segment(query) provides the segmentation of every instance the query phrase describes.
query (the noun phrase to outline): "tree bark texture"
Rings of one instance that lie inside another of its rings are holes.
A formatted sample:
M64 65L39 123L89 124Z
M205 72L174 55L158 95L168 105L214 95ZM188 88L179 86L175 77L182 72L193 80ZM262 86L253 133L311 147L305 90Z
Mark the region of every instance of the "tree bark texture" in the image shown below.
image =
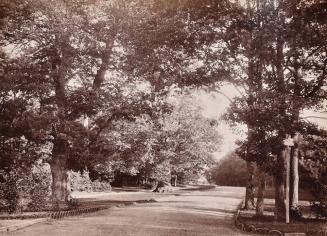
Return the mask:
M247 161L246 161L248 177L247 178L247 182L245 200L244 209L253 209L255 208L254 195L254 182L255 166L253 162Z
M68 188L68 177L66 165L67 159L67 155L64 146L65 146L62 142L58 141L54 143L54 147L52 153L52 160L50 164L52 177L52 200L53 208L57 210L61 208L63 206L68 202L70 196L70 192Z
M274 216L275 220L280 221L284 220L285 218L285 185L284 187L285 179L285 149L282 149L278 155L277 158L277 171L274 176L275 194L275 209Z
M285 220L285 210L286 212L285 205L285 169L285 148L281 146L279 152L277 156L277 163L276 170L274 175L275 195L275 207L274 218L278 221ZM283 51L284 47L284 41L282 37L282 32L277 32L276 39L276 46L275 63L276 73L278 85L278 89L282 95L286 93L283 63L284 55ZM286 112L287 105L285 100L282 100L280 106L279 111L282 116L285 116ZM279 132L279 137L285 137L285 130L282 128Z
M264 212L264 195L266 187L266 180L264 171L260 168L258 168L258 192L256 206L256 215L258 216L262 216Z
M60 209L63 203L67 203L69 198L68 181L68 177L66 165L67 161L67 149L66 144L65 135L61 133L61 128L64 121L66 110L66 94L65 87L67 82L66 79L68 65L70 64L71 57L65 54L65 46L59 47L56 51L55 59L52 66L53 68L53 80L55 87L55 93L56 103L58 107L58 121L52 125L53 130L54 142L53 140L52 158L50 164L51 171L52 177L52 203L54 209ZM59 45L63 45L67 46L69 41L69 36L65 34L66 35L56 35L56 40Z
M101 64L95 76L95 78L93 82L93 88L95 91L99 90L105 79L105 77L106 73L109 68L112 51L114 44L114 39L116 34L115 32L112 38L106 42L106 47L101 56L101 60L102 60Z

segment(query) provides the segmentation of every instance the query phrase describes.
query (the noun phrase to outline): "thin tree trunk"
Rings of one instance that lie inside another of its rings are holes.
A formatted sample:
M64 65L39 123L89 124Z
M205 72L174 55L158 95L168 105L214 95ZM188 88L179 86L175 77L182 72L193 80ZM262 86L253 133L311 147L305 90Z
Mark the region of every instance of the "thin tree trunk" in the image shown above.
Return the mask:
M256 205L256 215L258 216L262 216L264 211L264 195L266 187L266 182L265 175L264 171L260 168L259 167L259 171L258 175L259 179L258 193Z
M254 197L254 174L255 170L254 163L249 161L246 161L248 177L247 180L246 193L245 198L244 209L253 209L255 208Z

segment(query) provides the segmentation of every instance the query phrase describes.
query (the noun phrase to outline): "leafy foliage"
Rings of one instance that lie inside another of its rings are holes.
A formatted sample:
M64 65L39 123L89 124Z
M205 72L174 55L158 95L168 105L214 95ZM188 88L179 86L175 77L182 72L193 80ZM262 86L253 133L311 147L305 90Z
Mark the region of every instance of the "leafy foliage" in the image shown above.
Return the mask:
M303 185L310 190L315 199L312 203L312 209L318 216L325 217L327 216L327 178L326 179L327 173L327 137L325 131L320 131L313 135L308 135L305 140L303 149L304 151L303 155L304 155L302 166Z
M89 171L85 170L82 173L80 172L69 171L69 184L72 192L73 191L85 191L89 192L94 191L96 192L111 191L111 187L110 182L97 179L92 181L92 180L89 176Z
M192 98L183 98L177 97L172 105L173 107L172 112L168 114L163 114L159 119L152 119L147 116L136 119L136 122L129 122L117 123L117 129L108 136L116 140L111 147L118 144L120 145L116 147L116 155L112 156L110 160L110 167L112 171L116 170L121 173L132 175L136 178L166 181L170 182L171 175L178 175L181 179L187 176L188 179L197 178L208 167L213 163L213 153L217 151L221 143L221 137L216 129L217 122L203 116L200 107L193 105L194 101Z
M2 176L2 177L7 178L1 184L0 198L2 202L1 209L10 213L13 213L17 211L38 211L46 209L49 202L51 192L50 189L51 180L50 173L48 166L38 163L37 163L29 169L15 168L15 170Z
M206 172L207 180L208 178L209 182L224 186L246 186L247 182L247 178L246 163L235 153L230 153L210 169Z
M298 1L214 1L210 0L198 1L185 0L181 1L144 0L108 1L103 0L51 1L40 0L12 1L5 0L1 2L0 71L0 183L12 182L16 187L15 171L28 172L36 161L42 159L50 164L54 180L64 181L65 173L70 169L80 171L88 168L92 179L108 181L116 170L143 178L162 179L170 175L177 175L183 178L192 178L203 172L212 162L212 153L218 150L220 140L215 129L215 121L204 118L197 107L191 107L192 100L186 100L172 107L166 100L177 87L203 87L216 90L222 82L232 83L241 94L233 101L226 117L231 123L242 123L248 127L248 139L240 145L238 155L248 161L254 161L269 173L276 175L283 172L283 165L278 157L282 148L281 142L287 134L292 135L297 132L311 135L307 130L309 126L300 113L307 109L321 108L326 97L327 45L321 38L326 38L326 3L316 0L308 2ZM54 189L53 197L56 202L65 200L67 192L63 189ZM15 189L7 189L15 206L17 193ZM323 160L323 155L319 155L314 161L318 166Z

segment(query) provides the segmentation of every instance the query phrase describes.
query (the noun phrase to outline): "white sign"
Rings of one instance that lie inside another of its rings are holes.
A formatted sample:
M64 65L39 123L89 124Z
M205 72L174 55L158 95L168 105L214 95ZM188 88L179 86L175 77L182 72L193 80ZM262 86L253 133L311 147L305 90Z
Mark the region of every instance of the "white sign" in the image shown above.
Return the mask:
M287 138L283 140L283 144L286 146L294 146L294 140L293 139L289 137L290 138Z

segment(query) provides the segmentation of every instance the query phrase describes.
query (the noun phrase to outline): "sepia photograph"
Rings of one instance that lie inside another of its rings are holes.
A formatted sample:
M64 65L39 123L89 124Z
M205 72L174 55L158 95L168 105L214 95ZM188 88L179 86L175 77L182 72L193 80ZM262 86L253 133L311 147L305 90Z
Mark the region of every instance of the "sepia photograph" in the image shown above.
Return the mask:
M327 236L327 0L0 0L0 235L9 236L304 236Z

